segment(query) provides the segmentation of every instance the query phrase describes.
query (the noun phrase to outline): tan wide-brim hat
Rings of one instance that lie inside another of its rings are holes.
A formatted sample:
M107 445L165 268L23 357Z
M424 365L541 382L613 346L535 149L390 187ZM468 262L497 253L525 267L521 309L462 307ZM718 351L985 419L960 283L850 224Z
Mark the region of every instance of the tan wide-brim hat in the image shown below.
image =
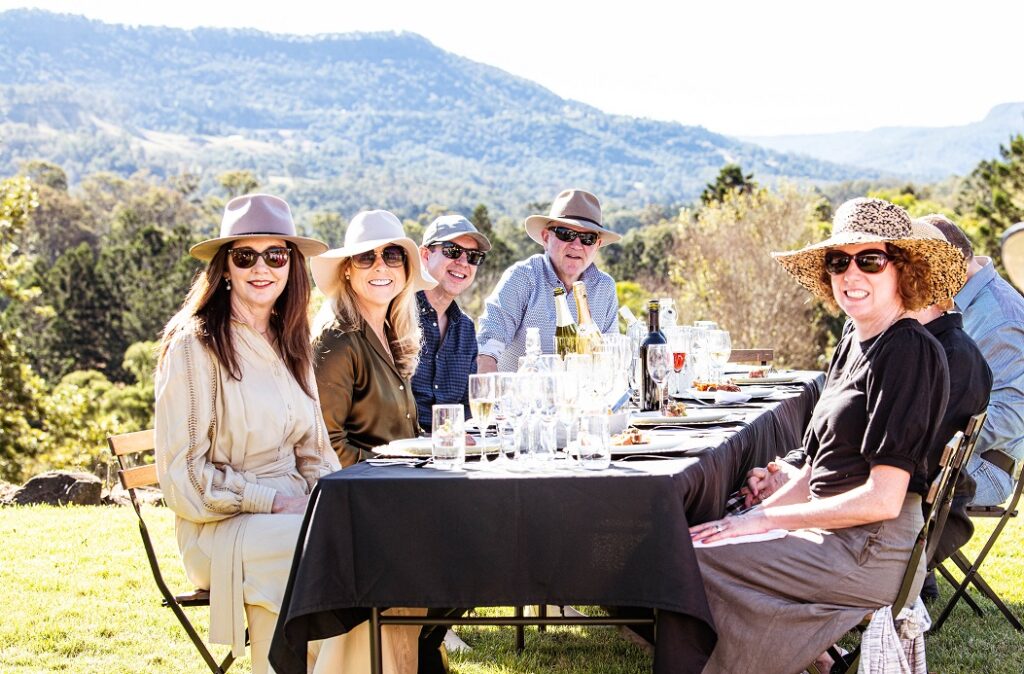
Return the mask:
M385 209L359 212L347 226L344 247L329 250L311 259L310 265L315 285L327 296L331 297L338 291L340 284L340 268L345 259L387 245L398 245L405 249L408 267L407 280L416 291L435 287L438 283L422 268L418 245L407 236L399 219Z
M966 263L961 252L946 240L935 226L927 225L934 233L923 228L927 223L914 223L905 210L896 205L881 199L857 198L846 202L837 210L833 219L833 234L824 241L790 252L773 252L772 256L803 286L820 299L828 302L833 300L832 289L824 274L824 259L827 251L841 246L873 243L888 244L919 254L929 265L930 304L953 298L966 282Z
M325 242L311 238L296 236L296 229L288 204L281 198L265 194L251 194L233 198L226 204L222 220L219 237L203 241L190 248L190 255L200 260L209 262L224 244L245 238L279 238L293 243L307 258L322 253L329 248Z
M1024 290L1024 222L1020 222L1007 229L1002 238L1002 257L1003 265L1011 282L1015 284L1018 289Z
M544 244L541 233L551 225L563 224L598 233L602 236L598 246L603 246L618 242L623 236L603 226L601 206L596 196L586 191L578 189L568 189L561 192L552 204L548 215L532 215L525 219L525 228L530 237L539 244Z

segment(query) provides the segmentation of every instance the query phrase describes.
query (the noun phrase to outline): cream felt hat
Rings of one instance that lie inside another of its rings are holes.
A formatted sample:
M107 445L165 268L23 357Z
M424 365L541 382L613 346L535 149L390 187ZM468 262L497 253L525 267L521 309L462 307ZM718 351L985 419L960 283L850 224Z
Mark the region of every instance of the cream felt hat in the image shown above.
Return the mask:
M623 236L603 226L601 206L596 196L586 191L578 189L566 189L557 196L552 204L548 215L531 215L525 221L526 231L533 240L543 245L542 231L553 224L563 224L599 233L601 238L599 246L603 246L618 242Z
M373 210L359 212L349 223L345 236L345 243L343 247L329 250L318 256L311 258L310 265L315 285L328 297L332 296L340 284L339 271L343 261L353 256L391 244L400 246L405 250L408 270L408 281L416 291L435 287L438 283L422 267L418 247L412 239L407 236L402 225L396 215L384 210Z
M327 250L327 244L319 240L296 235L296 228L287 202L278 197L265 194L251 194L233 198L225 206L219 237L203 241L193 246L189 251L192 256L203 261L210 261L224 244L241 239L270 237L283 239L292 243L307 257L317 255Z

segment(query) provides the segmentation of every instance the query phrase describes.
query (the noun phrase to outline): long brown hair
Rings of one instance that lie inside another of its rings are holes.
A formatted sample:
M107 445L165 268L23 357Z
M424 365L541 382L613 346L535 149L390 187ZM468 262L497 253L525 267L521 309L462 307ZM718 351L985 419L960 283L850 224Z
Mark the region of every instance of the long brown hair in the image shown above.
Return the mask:
M159 368L175 336L191 331L228 371L231 377L240 381L242 376L231 328L231 309L230 294L224 282L231 243L225 243L217 252L204 270L198 272L180 309L165 326L160 347ZM309 376L312 358L307 310L310 294L310 286L307 274L304 255L290 242L285 242L291 252L287 283L274 305L269 323L277 336L280 352L290 372L308 396L315 398Z

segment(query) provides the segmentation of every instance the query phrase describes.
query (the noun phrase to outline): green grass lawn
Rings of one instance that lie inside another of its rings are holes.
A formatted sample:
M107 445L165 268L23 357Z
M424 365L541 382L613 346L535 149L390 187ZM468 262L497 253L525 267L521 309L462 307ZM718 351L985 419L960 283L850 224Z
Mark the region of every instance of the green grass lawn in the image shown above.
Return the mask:
M35 674L41 672L118 673L207 671L169 610L162 608L141 545L133 512L126 507L0 508L0 671L4 674ZM461 628L458 632L475 650L452 658L453 671L461 674L538 673L630 673L650 671L650 658L608 628L527 630L527 651L519 657L514 653L512 628ZM940 633L927 639L929 670L944 673L1020 674L1024 668L1024 636L1014 631L991 605L982 604L986 617L978 619L965 607L959 607ZM986 577L1020 617L1024 617L1024 522L1012 522L983 568ZM146 509L171 588L186 588L174 541L172 516L166 508ZM992 525L983 521L970 549L976 549ZM207 623L206 608L190 609L202 629ZM231 671L248 672L248 660L242 660ZM945 598L950 588L940 582Z

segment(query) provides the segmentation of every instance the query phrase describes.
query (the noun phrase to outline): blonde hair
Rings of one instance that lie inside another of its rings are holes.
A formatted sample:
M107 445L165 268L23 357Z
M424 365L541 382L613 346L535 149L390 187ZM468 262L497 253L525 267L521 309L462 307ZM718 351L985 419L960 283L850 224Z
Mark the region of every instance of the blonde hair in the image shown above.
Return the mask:
M410 380L417 367L421 348L421 336L415 292L409 278L409 263L405 262L406 283L390 304L386 316L385 332L396 367L403 378ZM350 259L345 259L338 267L338 283L321 308L314 319L313 335L318 335L330 325L344 332L363 330L365 320L359 310L356 295L345 275L350 266Z

